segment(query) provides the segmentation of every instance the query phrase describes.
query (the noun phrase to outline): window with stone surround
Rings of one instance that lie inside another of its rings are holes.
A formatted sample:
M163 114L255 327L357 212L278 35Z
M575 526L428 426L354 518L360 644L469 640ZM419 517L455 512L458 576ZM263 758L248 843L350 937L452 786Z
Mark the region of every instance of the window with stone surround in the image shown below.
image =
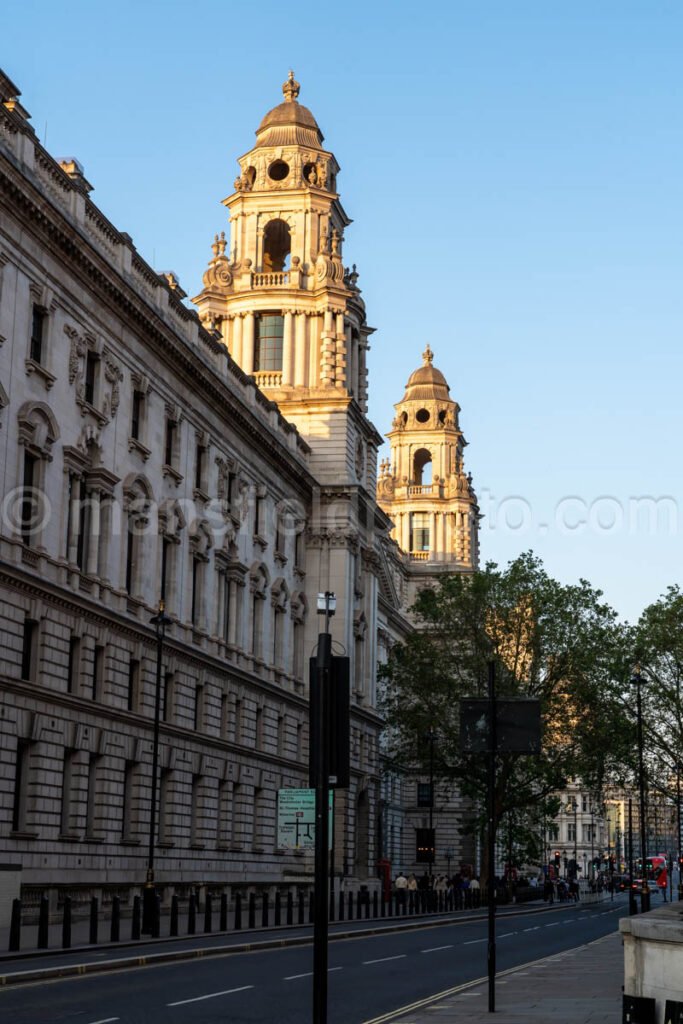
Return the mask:
M164 677L164 685L162 705L162 720L167 723L174 722L175 704L175 695L176 681L174 672L167 672Z
M30 339L29 354L30 359L36 363L42 365L45 358L45 349L47 321L47 313L46 309L39 305L34 303L32 307L31 335Z
M430 518L429 513L410 513L410 552L430 552Z
M79 694L79 688L81 661L81 639L79 635L72 634L69 641L69 654L67 676L67 692L74 694Z
M63 756L60 819L60 835L66 837L74 834L74 824L73 820L74 802L73 798L76 773L76 762L78 754L77 750L70 748L65 748Z
M127 695L127 710L135 712L139 710L140 696L140 671L141 667L138 659L131 657L129 661Z
M100 777L101 761L100 755L94 752L90 752L88 760L88 768L86 798L86 820L85 833L86 839L98 838L97 831L97 821L98 793Z
M291 249L291 235L289 225L283 219L277 218L266 223L263 235L263 273L280 273L285 272L289 269ZM274 178L274 169L280 166L287 167L282 161L276 161L271 167L269 173Z
M277 371L282 371L283 364L284 317L278 313L265 313L255 316L254 360L254 372Z
M106 651L106 646L99 644L95 644L93 652L93 658L91 668L91 696L93 701L101 701L103 695Z
M40 625L37 620L27 615L24 620L22 639L22 653L21 678L26 681L36 681L39 657Z
M159 810L158 833L160 844L170 845L172 841L172 813L173 781L171 769L162 766L159 776Z
M24 738L18 738L16 747L14 763L14 780L12 814L12 832L26 832L30 761L31 741Z
M137 837L137 831L134 810L139 766L135 761L126 760L124 765L122 803L121 838L124 842L136 841Z

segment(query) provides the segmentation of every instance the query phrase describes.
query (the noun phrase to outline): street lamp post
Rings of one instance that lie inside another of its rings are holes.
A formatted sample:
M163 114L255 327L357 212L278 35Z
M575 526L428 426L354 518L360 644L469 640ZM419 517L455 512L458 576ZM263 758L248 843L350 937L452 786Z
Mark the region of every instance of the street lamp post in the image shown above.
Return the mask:
M436 732L431 724L425 736L425 738L429 745L429 768L430 774L429 791L430 795L429 800L429 826L430 842L431 846L430 851L429 871L430 883L430 889L432 884L435 853L436 846L433 828L434 796L434 746L436 738Z
M149 933L156 938L159 934L159 918L157 896L154 878L154 856L156 836L158 766L161 697L161 684L163 649L166 628L173 620L164 612L164 600L160 599L158 613L149 621L155 628L157 649L153 744L149 839L147 873L143 899L143 916L142 929L143 933Z
M678 900L683 901L683 852L681 838L681 765L679 761L677 764L677 839L676 846L678 857Z
M633 680L636 686L637 710L637 732L639 775L640 823L641 856L642 868L641 913L650 910L650 895L647 876L647 835L645 791L642 706L641 689L642 679L639 667L634 672Z

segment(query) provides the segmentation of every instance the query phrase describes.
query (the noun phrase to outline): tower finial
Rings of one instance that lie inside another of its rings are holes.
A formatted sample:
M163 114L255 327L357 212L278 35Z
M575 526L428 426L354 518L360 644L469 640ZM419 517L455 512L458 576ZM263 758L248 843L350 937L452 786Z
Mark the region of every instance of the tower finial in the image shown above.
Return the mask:
M422 354L423 361L423 365L427 366L432 364L434 355L428 343L425 350Z
M292 102L298 97L300 90L300 84L295 79L293 70L290 70L289 72L287 81L283 84L282 89L286 102Z

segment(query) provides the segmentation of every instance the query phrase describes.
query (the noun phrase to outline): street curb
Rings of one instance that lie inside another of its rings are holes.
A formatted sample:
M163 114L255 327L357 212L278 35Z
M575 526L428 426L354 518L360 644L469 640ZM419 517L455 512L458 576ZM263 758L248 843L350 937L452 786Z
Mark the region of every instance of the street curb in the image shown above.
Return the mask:
M398 1009L363 1022L363 1024L388 1024L418 1010L433 1006L434 1004L459 993L488 983L488 976L463 983L452 988L422 999ZM515 974L565 956L569 953L600 943L613 936L609 934L587 943L558 952L496 973L496 979Z
M0 975L0 987L29 983L57 978L67 978L174 962L182 960L189 960L313 944L313 935L301 936L291 936L225 945L151 953L105 961L97 961L40 968ZM392 927L383 926L350 930L330 933L330 942L366 937L486 920L486 915L482 914L462 919L442 918L435 920L418 920ZM566 906L540 907L527 910L507 912L507 916L526 916L558 910L567 911ZM82 951L92 954L94 947L88 946L63 952L76 953ZM42 956L62 952L54 949L33 954Z

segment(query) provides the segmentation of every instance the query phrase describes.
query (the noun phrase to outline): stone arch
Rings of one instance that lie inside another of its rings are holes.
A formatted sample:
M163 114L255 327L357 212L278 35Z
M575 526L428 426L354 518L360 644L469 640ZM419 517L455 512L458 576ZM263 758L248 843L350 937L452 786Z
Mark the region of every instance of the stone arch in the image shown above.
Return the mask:
M291 233L290 226L285 219L278 217L268 221L263 232L263 250L262 265L264 273L275 272L282 272L288 270L291 256Z
M129 473L123 481L122 486L124 499L137 498L144 498L150 502L154 500L154 495L153 488L149 480L145 474L137 473Z
M53 412L45 402L24 402L18 411L17 416L19 427L19 443L31 448L39 457L51 460L53 443L60 438L59 426Z
M427 486L432 484L432 452L425 448L420 448L415 451L413 455L413 479L416 486Z

